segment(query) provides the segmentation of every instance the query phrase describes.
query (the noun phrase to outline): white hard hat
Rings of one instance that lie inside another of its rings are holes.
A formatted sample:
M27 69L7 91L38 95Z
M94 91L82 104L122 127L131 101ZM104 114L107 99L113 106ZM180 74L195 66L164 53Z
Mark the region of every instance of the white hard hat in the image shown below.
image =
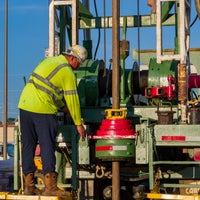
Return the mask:
M75 46L68 47L67 51L63 52L63 54L70 55L74 56L75 57L79 60L80 63L84 62L87 58L87 51L83 46L79 45L73 45Z

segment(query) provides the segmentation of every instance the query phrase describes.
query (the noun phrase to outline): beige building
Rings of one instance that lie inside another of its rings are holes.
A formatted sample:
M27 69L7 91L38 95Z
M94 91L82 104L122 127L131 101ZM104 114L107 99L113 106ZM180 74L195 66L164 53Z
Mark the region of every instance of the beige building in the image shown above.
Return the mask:
M9 124L7 128L7 142L10 143L14 143L14 130L16 129L16 125L14 124ZM0 125L0 143L3 143L3 125Z

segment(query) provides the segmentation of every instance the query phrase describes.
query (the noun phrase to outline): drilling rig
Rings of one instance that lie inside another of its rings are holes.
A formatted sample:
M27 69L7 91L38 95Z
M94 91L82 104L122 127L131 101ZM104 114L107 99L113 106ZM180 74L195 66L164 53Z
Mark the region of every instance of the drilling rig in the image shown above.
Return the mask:
M200 109L198 88L200 88L200 68L198 60L200 56L200 48L190 48L191 17L192 3L195 5L194 9L198 19L200 15L200 2L197 0L193 2L189 0L163 0L133 1L131 7L135 5L137 13L124 16L120 16L120 7L126 5L125 1L112 1L112 16L106 16L106 11L102 17L90 10L90 1L64 0L50 0L49 5L49 46L45 56L55 56L65 51L66 46L82 43L88 52L88 58L79 69L75 71L82 114L82 119L88 134L87 139L82 142L79 138L70 115L58 111L59 130L57 140L57 169L59 177L59 186L72 189L74 199L92 199L96 200L111 199L115 200L124 199L192 199L198 198L200 184ZM155 27L155 45L152 50L141 50L139 45L141 40L139 32L144 27L148 36L148 27ZM98 50L100 32L104 33L103 57L97 59L92 38L92 30L97 30L97 45L96 50ZM173 27L174 46L170 49L165 49L163 34L166 27ZM130 46L134 43L133 38L138 40L138 48L132 50L133 61L131 67L126 67L126 61L130 56ZM140 3L150 8L150 14L140 15ZM131 29L136 29L139 37L131 37L128 41L127 32ZM94 0L94 7L101 3L101 9L106 9L105 1ZM40 187L42 184L42 178L39 174L42 169L38 169L37 180ZM106 40L106 33L112 29L112 40ZM110 51L112 47L112 54L108 65L106 52ZM16 181L14 186L16 190L19 186ZM83 33L82 40L79 33Z

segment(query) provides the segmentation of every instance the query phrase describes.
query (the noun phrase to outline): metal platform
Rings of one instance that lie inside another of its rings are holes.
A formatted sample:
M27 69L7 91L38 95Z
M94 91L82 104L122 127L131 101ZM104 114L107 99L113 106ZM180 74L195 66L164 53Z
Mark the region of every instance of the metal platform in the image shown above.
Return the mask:
M24 195L12 194L4 192L0 192L0 200L28 200L26 199L33 200L72 200L72 197L63 197L49 196L45 196L29 195Z
M148 199L156 199L163 200L161 199L166 200L200 200L200 196L198 195L186 195L170 194L164 194L152 193L148 193L147 196Z

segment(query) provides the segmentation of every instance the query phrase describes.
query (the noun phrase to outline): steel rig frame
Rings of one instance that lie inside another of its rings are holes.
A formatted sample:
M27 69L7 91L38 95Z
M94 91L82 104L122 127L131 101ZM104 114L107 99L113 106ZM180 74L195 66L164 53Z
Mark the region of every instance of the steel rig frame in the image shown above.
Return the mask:
M78 136L70 116L59 112L58 115L59 129L57 141L57 169L59 176L59 186L64 187L70 187L74 192L74 197L81 199L93 199L97 200L108 199L144 199L148 198L155 199L189 199L199 193L200 170L199 166L200 160L199 154L200 150L200 111L198 94L194 90L200 87L200 80L198 64L199 49L190 49L190 22L191 0L149 0L145 2L152 7L151 15L119 16L115 19L111 16L93 17L89 9L89 1L80 2L76 0L50 0L49 5L49 46L46 56L54 56L65 50L67 41L66 32L68 36L68 44L79 44L79 29L84 30L85 36L83 44L88 51L88 58L76 72L78 93L79 93L83 122L86 127L88 134L87 140L81 141ZM113 57L109 68L106 67L103 59L92 59L92 41L90 37L90 29L102 29L113 28L114 25L118 29L123 29L122 40L112 44L119 52L118 57ZM156 27L156 51L151 50L134 50L133 57L136 61L139 57L139 62L134 62L132 69L126 69L125 61L129 54L129 46L131 41L126 41L126 28L149 27L150 26ZM175 26L174 49L163 49L163 40L162 36L163 26ZM119 84L119 108L113 108L113 101L115 101L113 81L117 76ZM113 163L120 163L119 178L120 188L113 185L114 173ZM119 76L114 72L116 60L120 61ZM200 12L199 1L195 1L197 13ZM140 65L140 61L146 63L147 68L143 69ZM19 188L17 176L15 177L15 189ZM120 197L113 197L113 188ZM113 13L119 14L118 10L115 10L113 5ZM196 67L195 75L193 70L192 62ZM19 160L16 155L16 162Z

